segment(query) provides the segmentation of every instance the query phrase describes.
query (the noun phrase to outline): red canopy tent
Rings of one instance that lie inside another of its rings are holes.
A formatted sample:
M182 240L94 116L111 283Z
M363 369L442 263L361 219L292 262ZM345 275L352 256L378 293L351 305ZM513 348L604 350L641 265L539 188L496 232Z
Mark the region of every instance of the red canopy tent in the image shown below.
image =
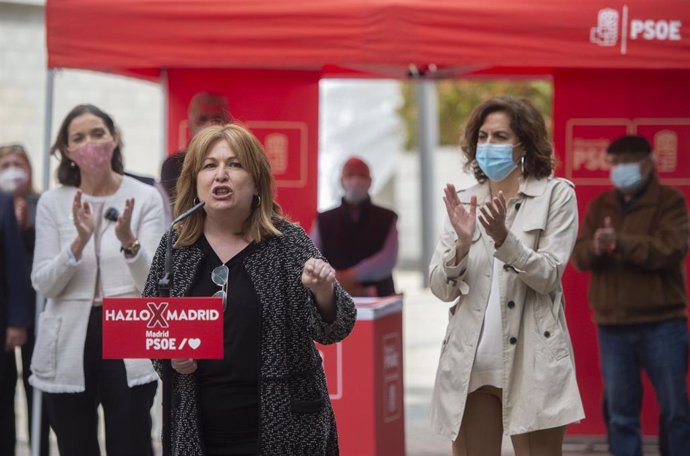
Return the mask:
M690 151L690 23L690 2L683 0L492 0L260 0L47 0L48 68L81 68L163 80L169 99L172 142L192 90L188 86L240 86L230 99L261 100L259 110L246 107L243 116L261 130L263 111L269 110L286 137L301 135L308 165L283 182L298 182L312 201L300 215L314 214L316 197L316 95L303 96L306 85L312 88L321 76L423 77L428 78L473 74L538 74L552 76L555 84L554 141L563 166L558 172L576 181L581 208L606 185L606 168L596 164L603 150L600 139L627 132L645 132L653 136L661 129L675 131L677 167L660 175L689 193L690 160L678 153ZM585 298L587 277L569 270L565 278L569 317L578 364L578 375L589 419L572 429L576 433L605 434L600 415L601 387L595 333ZM309 112L298 113L302 123L292 123L294 115L275 105L287 104L278 87L291 77L290 92L297 91L296 99L310 105ZM657 420L653 407L645 415L645 431L655 431Z
M456 69L505 67L516 68L629 68L690 69L690 41L686 37L690 29L690 10L686 1L678 0L583 0L576 2L561 0L298 0L291 1L273 0L252 1L231 0L48 0L47 5L47 37L50 68L81 68L119 72L130 71L152 77L163 68L252 68L290 70L301 69L331 72L350 70L404 77L410 64ZM619 40L613 41L610 31L617 20L620 24ZM602 9L618 11L617 19L610 15L597 19Z

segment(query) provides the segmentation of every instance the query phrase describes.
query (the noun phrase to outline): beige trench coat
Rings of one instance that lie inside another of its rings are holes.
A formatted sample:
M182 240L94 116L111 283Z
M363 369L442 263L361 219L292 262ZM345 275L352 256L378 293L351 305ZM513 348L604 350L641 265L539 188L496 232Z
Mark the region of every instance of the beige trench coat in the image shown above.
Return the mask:
M446 266L454 263L456 235L447 217L443 233L430 263L430 285L433 293L444 302L456 301L449 311L449 322L442 347L432 401L432 426L436 432L453 440L457 438L465 407L472 368L491 288L494 256L505 263L499 281L503 336L503 426L505 435L514 435L573 423L585 418L576 379L572 347L565 319L561 279L576 239L578 226L577 204L573 186L567 181L555 178L539 180L528 178L521 181L518 196L509 204L508 211L516 211L508 236L497 251L492 240L478 221L469 253L457 266ZM459 192L461 201L469 203L471 195L476 195L479 204L489 200L490 194L487 182Z

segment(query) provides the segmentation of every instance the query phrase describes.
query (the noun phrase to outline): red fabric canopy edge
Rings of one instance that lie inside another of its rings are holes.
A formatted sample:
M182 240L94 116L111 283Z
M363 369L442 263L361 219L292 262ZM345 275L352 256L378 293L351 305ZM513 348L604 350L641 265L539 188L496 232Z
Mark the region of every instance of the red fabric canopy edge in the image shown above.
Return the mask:
M82 68L154 77L160 68L243 68L321 70L405 77L412 63L423 69L431 65L443 70L464 72L495 67L644 68L690 68L690 10L684 2L673 0L598 1L534 0L479 1L475 0L301 0L287 2L278 0L247 2L243 0L47 0L46 14L49 67Z

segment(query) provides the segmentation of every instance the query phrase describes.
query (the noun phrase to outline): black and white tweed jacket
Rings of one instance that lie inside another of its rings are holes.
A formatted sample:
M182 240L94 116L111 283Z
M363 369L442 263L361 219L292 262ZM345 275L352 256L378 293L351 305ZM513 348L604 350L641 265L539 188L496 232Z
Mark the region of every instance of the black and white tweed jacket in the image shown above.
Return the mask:
M309 291L301 283L301 274L304 264L309 257L323 258L302 228L287 222L281 222L278 227L284 235L264 240L253 253L245 258L244 265L262 305L259 392L259 453L263 456L333 456L339 454L336 425L328 394L321 358L314 343L331 344L344 339L353 328L356 318L356 310L351 297L336 283L337 316L334 322L328 324L322 320ZM169 385L164 385L164 389L171 387L170 413L164 412L164 436L169 435L170 439L164 447L169 449L167 456L204 456L201 434L195 376L178 374L169 368L169 362L154 360L154 366L162 377L167 365ZM195 246L173 249L170 296L185 296L196 281L203 257L202 249ZM167 235L157 249L144 291L144 296L157 296L157 283L163 275Z

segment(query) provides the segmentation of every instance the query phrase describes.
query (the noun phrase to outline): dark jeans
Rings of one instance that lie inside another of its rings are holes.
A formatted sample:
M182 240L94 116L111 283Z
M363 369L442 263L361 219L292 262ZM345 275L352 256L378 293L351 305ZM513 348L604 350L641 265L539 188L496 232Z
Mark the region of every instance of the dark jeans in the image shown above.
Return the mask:
M686 456L690 447L690 407L686 383L686 376L688 369L688 327L685 319L677 319L658 323L598 327L601 358L601 364L606 394L606 405L609 418L609 443L612 454L616 456L642 456L642 441L640 423L642 392L641 369L645 370L654 387L660 407L667 451L670 456Z
M151 423L149 414L157 386L156 382L128 388L125 368L122 360L102 360L102 312L100 308L95 308L91 311L84 351L84 365L86 390L82 393L44 394L51 425L57 436L60 456L99 456L100 452L97 433L98 425L97 406L102 404L105 423L106 449L107 456L148 456L151 450Z

